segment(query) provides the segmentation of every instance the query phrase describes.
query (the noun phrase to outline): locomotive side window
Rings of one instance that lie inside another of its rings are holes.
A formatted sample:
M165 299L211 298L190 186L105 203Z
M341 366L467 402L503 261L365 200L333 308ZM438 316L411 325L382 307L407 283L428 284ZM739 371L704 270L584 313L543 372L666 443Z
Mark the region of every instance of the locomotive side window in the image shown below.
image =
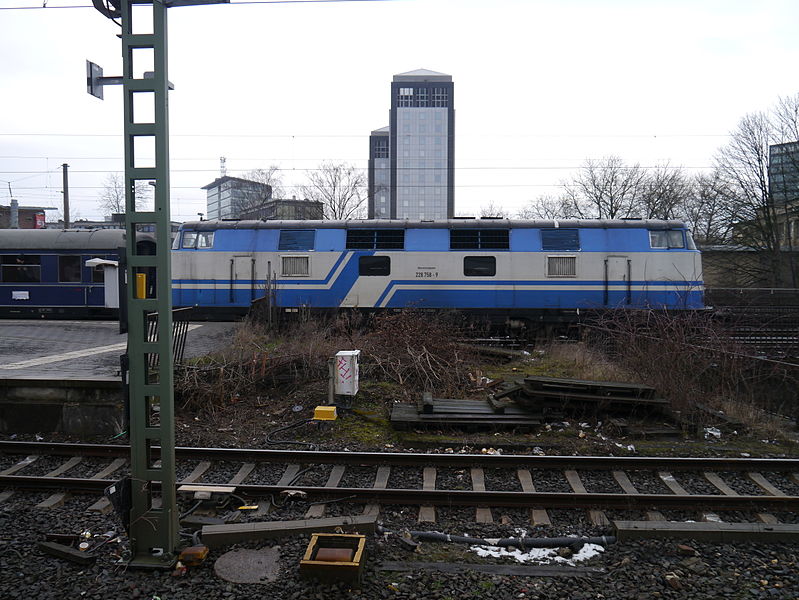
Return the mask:
M278 251L305 251L314 249L315 230L281 230L279 238L278 247Z
M292 256L282 256L281 260L282 269L281 276L309 276L310 272L309 263L309 256Z
M37 283L41 281L40 269L41 259L40 255L3 255L0 259L0 279L5 282L14 283Z
M493 256L465 256L463 263L463 271L465 276L496 276L496 258Z
M576 277L576 256L547 256L547 277Z
M575 229L541 229L542 250L547 251L576 251L580 249L579 234L579 230Z
M359 276L386 276L390 275L390 257L386 256L361 256L359 259Z
M664 248L668 249L673 248L685 248L685 243L683 233L681 230L649 230L650 240L650 246L653 248Z
M505 250L509 249L509 229L452 229L450 232L450 249L454 250L461 249L478 249Z
M82 257L80 256L68 255L58 256L58 264L59 282L66 283L77 283L81 282L81 267Z

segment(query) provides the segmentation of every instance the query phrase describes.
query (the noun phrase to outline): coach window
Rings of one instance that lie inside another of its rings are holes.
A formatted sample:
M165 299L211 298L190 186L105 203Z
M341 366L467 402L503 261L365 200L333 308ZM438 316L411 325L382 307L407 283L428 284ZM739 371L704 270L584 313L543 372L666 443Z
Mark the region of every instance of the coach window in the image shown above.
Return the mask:
M496 276L496 258L493 256L465 256L463 263L464 276Z
M81 266L82 256L62 255L58 257L58 262L59 282L66 283L77 283L81 282Z
M653 248L662 248L666 249L677 248L684 248L685 246L684 238L682 230L650 230L650 246Z
M5 255L0 258L0 265L2 274L1 278L3 282L16 283L35 283L40 282L40 271L41 257L38 255Z
M359 259L359 276L386 276L390 275L390 257L386 256L361 256Z

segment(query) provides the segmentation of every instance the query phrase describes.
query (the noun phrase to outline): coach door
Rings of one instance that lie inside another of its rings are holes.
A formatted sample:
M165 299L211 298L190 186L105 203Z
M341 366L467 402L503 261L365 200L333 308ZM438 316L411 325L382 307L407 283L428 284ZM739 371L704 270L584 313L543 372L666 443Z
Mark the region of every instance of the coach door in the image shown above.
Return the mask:
M623 306L632 304L631 260L626 256L606 256L604 263L604 306Z
M255 260L253 256L249 255L238 255L230 258L230 277L229 302L232 304L250 304L255 298Z

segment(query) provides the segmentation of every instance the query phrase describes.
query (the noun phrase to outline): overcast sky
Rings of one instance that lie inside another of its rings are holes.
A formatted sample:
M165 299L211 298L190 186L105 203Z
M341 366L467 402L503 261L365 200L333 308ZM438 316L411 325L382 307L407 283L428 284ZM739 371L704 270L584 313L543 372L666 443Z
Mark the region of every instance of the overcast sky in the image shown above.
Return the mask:
M229 175L278 164L289 186L301 184L307 172L326 159L366 167L369 131L388 125L390 80L395 73L424 68L451 74L455 85L455 213L472 216L490 202L514 212L539 195L557 193L559 184L587 159L615 154L648 167L663 161L695 170L710 168L715 151L745 113L768 109L779 97L799 93L796 66L799 62L799 3L795 0L734 1L535 0L415 0L235 5L185 7L169 9L169 77L176 87L170 94L171 191L173 220L188 220L205 211L205 192L200 188L219 176L219 156L226 156ZM9 204L8 181L19 204L61 207L61 163L69 163L72 218L101 218L97 199L107 173L123 171L121 87L106 87L103 102L85 92L85 59L101 64L106 75L121 75L121 48L117 26L90 7L90 0L46 0L47 9L0 10L0 204ZM41 6L44 0L0 0L0 8Z

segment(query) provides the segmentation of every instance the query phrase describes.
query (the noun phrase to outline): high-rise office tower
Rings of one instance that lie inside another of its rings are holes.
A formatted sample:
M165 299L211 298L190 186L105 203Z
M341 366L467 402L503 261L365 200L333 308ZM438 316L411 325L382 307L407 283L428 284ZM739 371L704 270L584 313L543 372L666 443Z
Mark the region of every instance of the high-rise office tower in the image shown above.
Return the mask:
M391 87L390 123L388 127L373 131L370 138L369 175L369 218L440 219L451 218L454 213L454 86L450 75L422 69L394 75Z

